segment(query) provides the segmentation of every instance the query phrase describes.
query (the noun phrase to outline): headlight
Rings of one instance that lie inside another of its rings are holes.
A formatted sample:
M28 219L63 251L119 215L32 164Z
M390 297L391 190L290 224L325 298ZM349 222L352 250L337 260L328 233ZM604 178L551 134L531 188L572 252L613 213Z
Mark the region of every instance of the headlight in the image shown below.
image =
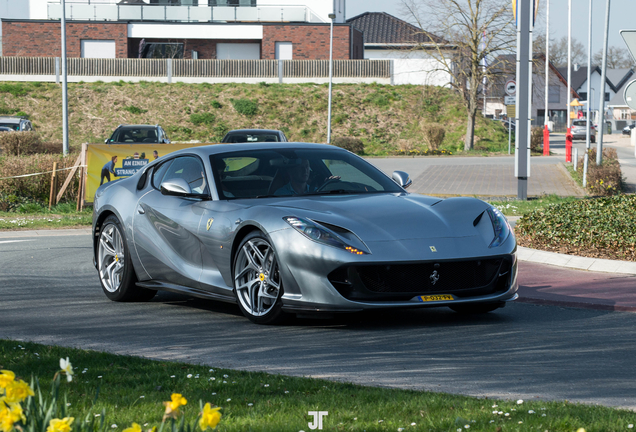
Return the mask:
M490 217L492 223L495 236L488 248L497 247L504 243L510 234L511 230L507 220L499 210L491 206L487 211Z
M338 235L310 220L290 216L282 218L299 232L306 237L313 241L344 250L353 254L359 255L368 254L369 252L352 246L344 242Z

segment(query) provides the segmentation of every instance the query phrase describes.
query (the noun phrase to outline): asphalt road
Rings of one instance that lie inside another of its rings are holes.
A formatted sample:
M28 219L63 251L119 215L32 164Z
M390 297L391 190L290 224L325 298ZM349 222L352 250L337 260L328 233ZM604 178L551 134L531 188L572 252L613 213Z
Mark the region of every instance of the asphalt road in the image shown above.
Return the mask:
M431 390L490 397L560 399L636 409L636 314L516 303L494 313L476 317L463 317L447 309L414 310L377 314L346 316L331 320L295 320L284 326L255 326L243 318L236 306L163 293L148 303L128 304L109 302L102 293L91 259L90 236L49 237L0 239L0 337L124 354L205 364L212 366L332 379L372 385ZM521 262L521 283L536 286L543 280L533 281L536 266L526 272Z

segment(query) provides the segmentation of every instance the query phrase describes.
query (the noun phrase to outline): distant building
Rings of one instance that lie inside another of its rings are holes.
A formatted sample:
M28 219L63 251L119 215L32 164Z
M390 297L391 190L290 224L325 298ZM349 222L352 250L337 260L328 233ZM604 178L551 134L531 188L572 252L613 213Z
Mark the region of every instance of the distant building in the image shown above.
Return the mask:
M431 54L431 50L437 50L437 44L447 45L444 52L449 58L453 57L453 47L441 38L434 35L428 36L419 28L409 23L384 12L367 12L346 20L353 27L363 33L364 41L364 59L394 59L394 84L408 84L448 86L451 81L451 76Z
M485 106L484 115L496 118L505 117L506 113L505 96L505 84L509 79L516 80L516 55L502 55L493 60L490 72L494 77L487 82L486 89L486 104L483 103L484 93L481 94L481 106ZM549 63L548 108L548 116L554 131L564 131L567 123L567 99L568 93L567 80L556 67ZM531 111L532 125L543 126L545 117L545 54L533 54L532 92ZM580 98L579 94L572 87L571 92L572 98Z
M335 13L333 59L363 59L362 32L345 22L346 0L135 0L102 0L98 2L86 0L66 2L67 36L67 56L72 57L127 58L269 59L325 59L329 58L330 22L329 14ZM2 21L2 56L57 57L61 55L60 20L62 11L60 0L0 0L0 17Z

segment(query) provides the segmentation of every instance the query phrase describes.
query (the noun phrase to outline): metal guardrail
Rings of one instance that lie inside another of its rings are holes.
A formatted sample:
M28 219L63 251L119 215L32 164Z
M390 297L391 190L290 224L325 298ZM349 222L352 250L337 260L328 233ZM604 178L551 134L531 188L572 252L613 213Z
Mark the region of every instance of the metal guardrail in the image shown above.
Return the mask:
M168 61L172 63L171 76L182 77L257 78L274 78L279 76L279 60L226 60L154 59L106 59L84 58L67 58L68 76L110 76L133 77L164 77L169 75ZM0 75L55 75L60 72L55 63L60 60L52 57L0 57ZM334 60L333 76L340 78L389 78L391 74L391 60ZM282 78L306 78L329 77L329 60L283 60Z

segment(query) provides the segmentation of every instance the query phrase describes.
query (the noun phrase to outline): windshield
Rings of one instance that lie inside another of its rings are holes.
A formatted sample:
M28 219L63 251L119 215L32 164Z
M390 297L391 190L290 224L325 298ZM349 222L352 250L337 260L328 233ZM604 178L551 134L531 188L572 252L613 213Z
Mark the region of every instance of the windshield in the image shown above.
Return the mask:
M588 121L584 120L575 120L574 122L573 120L573 125L576 126L581 126L585 127L587 123L586 122Z
M396 183L374 167L362 159L345 151L326 149L275 149L269 150L241 151L209 156L213 169L219 197L231 199L236 198L258 198L276 196L304 196L311 195L344 194L397 193L404 191Z
M133 128L127 127L123 127L116 130L109 141L111 142L124 143L141 143L145 142L150 143L157 143L157 137L156 128L152 127L139 127Z
M19 124L17 123L0 123L0 126L9 128L15 131L19 131L20 129Z

